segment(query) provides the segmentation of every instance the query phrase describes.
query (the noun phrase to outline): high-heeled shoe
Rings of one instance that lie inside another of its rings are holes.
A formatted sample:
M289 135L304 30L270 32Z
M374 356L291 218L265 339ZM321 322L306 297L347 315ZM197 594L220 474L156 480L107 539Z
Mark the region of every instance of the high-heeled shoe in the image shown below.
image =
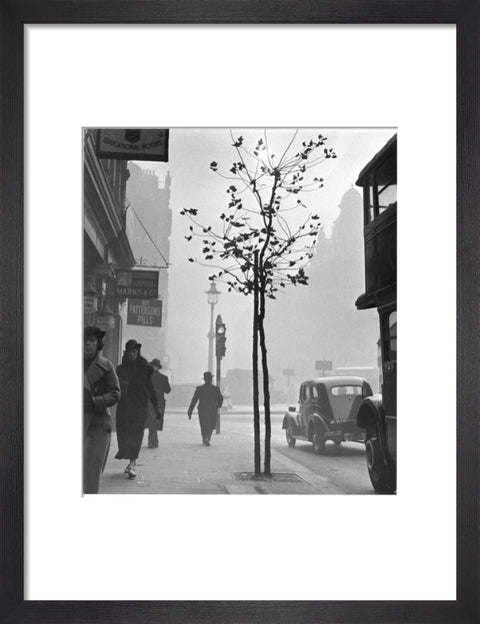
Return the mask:
M136 477L136 473L135 470L130 468L128 471L128 478L130 479L134 479Z

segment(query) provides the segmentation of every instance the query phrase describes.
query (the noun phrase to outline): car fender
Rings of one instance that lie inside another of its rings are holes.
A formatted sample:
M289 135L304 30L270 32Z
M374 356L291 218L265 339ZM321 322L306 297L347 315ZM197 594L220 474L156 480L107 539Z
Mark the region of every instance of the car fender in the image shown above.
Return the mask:
M386 447L384 434L385 428L385 417L382 398L381 394L376 394L363 399L358 412L356 420L358 428L367 429L369 422L374 422L379 433L379 441L383 456L386 457Z
M293 435L300 435L300 431L295 417L290 413L286 413L284 416L282 425L282 429L285 430L290 426L290 427L292 431Z
M376 394L364 398L361 403L357 414L356 421L358 426L365 429L369 420L373 418L377 424L383 424L384 420L384 414L382 396L381 394Z
M312 433L315 426L318 425L326 432L329 430L328 426L325 418L320 414L315 412L311 415L308 434L308 436L311 441L313 437Z

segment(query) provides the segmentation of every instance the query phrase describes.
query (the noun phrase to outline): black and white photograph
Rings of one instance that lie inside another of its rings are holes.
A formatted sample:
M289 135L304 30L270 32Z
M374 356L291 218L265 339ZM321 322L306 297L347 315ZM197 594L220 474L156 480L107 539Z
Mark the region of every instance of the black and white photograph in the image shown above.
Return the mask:
M124 128L83 128L83 494L396 494L397 461L396 409L397 325L397 129L392 127L348 128L277 128Z
M193 23L187 5L151 2L141 24L128 23L139 11L135 2L125 22L109 21L116 13L103 5L102 23L90 23L84 11L72 12L77 23L22 21L25 70L25 211L3 261L11 277L12 329L23 329L26 349L12 348L8 332L4 334L9 370L3 390L8 395L15 380L23 380L24 425L6 419L7 435L25 455L23 474L11 460L11 441L3 454L8 496L3 517L11 520L18 571L8 578L16 589L9 619L136 622L141 621L246 624L261 622L454 621L463 603L457 589L475 584L464 566L468 531L458 513L467 497L465 465L473 458L455 446L476 436L457 419L456 401L470 401L469 358L457 359L456 283L467 284L458 273L478 247L471 241L466 248L467 211L455 211L456 187L472 168L456 137L457 105L465 101L457 71L458 37L444 6L441 23L314 23L311 4L278 16L296 23L279 23L273 7L255 6L254 22L244 24L232 4L231 23L216 22L207 2L199 10L205 22ZM18 311L14 282L23 257L25 276L24 319ZM168 6L173 22L155 22ZM10 60L21 50L11 38ZM403 209L397 221L397 189ZM257 21L264 8L270 21ZM398 336L397 304L402 318Z

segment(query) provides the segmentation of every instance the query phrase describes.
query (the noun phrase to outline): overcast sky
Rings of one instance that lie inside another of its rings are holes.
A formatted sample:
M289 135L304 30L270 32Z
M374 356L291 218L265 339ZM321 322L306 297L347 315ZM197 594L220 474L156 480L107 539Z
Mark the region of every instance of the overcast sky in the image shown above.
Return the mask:
M207 335L209 327L210 311L205 292L209 287L208 276L211 270L188 262L187 258L195 254L196 242L188 243L184 237L187 233L189 221L178 213L185 207L198 209L201 223L212 226L219 222L219 215L225 210L228 200L226 190L231 182L221 178L210 170L209 165L214 160L227 170L237 157L228 129L170 129L169 163L136 162L141 168L157 171L161 185L168 170L172 178L170 206L173 216L170 253L168 319L166 330L167 351L176 382L200 383L202 372L207 369L208 342ZM354 184L360 171L395 132L393 128L371 129L339 129L320 128L299 130L295 143L316 138L319 133L328 138L326 146L334 149L338 159L328 160L319 165L317 175L325 179L324 188L317 192L306 194L305 200L311 210L319 214L327 236L338 213L338 206L344 193ZM227 326L227 354L223 362L223 370L234 368L251 369L251 334L252 298L234 293L227 293L226 285L218 284L218 289L222 292L214 314L221 314ZM267 134L270 151L281 155L296 130L268 129ZM234 137L242 135L246 142L254 142L264 136L264 129L233 129ZM267 315L267 340L279 340L276 336L268 335L268 319ZM281 297L270 305L282 305ZM152 249L152 261L159 261ZM290 292L284 296L291 297L296 294Z

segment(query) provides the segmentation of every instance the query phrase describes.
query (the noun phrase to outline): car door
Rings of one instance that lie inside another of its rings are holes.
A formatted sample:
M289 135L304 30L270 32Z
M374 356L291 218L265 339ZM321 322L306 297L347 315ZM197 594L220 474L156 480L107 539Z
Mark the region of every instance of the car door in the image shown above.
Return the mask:
M300 388L299 397L299 405L298 420L298 424L302 431L303 435L307 429L308 420L307 422L308 405L307 384L302 384Z
M325 419L325 411L322 407L322 402L321 391L325 389L321 386L318 386L312 383L308 387L307 398L308 396L307 419L307 432L309 424L316 416L320 416L322 420L326 422Z

